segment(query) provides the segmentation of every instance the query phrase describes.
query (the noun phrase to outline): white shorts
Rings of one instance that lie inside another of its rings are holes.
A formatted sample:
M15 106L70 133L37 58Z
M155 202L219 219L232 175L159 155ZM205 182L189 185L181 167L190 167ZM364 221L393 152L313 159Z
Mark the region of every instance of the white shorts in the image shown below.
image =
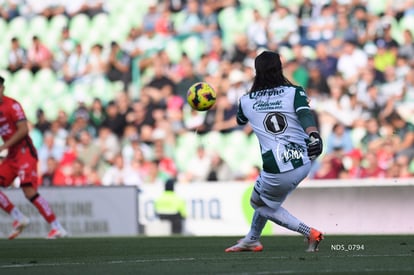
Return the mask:
M253 207L258 206L265 204L273 209L279 208L286 198L299 184L304 178L306 178L311 168L311 162L295 169L282 173L277 174L273 174L262 171L261 172L257 179L251 196L251 200Z

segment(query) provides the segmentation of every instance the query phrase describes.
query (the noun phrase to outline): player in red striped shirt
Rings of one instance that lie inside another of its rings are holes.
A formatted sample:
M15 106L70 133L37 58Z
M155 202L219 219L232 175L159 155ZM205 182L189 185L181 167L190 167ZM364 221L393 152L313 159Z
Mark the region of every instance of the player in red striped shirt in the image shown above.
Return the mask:
M20 186L26 198L37 208L39 212L51 226L51 230L46 238L52 239L67 236L67 233L60 223L46 200L38 193L37 186L38 179L37 168L38 159L36 150L29 135L28 123L24 111L19 103L14 99L4 95L4 78L0 76L0 135L4 143L0 145L0 152L7 150L7 154L4 160L0 164L0 186L5 187L9 187L17 177L20 181ZM8 239L15 239L29 223L29 219L12 203L4 193L0 191L0 208L10 214L13 219L13 229Z

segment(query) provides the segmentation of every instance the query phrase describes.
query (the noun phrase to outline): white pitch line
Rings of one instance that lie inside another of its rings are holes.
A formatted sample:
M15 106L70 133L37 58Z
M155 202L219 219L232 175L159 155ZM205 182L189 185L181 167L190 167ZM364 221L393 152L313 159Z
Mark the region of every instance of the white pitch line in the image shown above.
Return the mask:
M214 261L223 260L223 257L215 258L171 258L149 259L125 260L117 260L101 262L79 262L57 263L39 263L17 264L13 264L1 265L0 269L25 268L34 267L45 267L78 265L91 264L95 263L113 265L118 264L137 263L160 262L174 262L197 261L204 261L209 260ZM367 257L406 257L413 256L413 254L408 253L406 254L378 254L366 255L362 254L352 255L323 255L311 254L321 258L342 258ZM261 257L261 259L284 260L291 258L293 258L289 256L273 256L268 257ZM243 259L253 259L257 257L243 257ZM267 274L265 273L254 273L257 274ZM290 271L286 271L288 275Z
M3 269L12 268L17 268L38 267L57 266L76 265L80 265L97 263L102 264L117 264L136 263L157 262L171 262L186 261L190 261L199 260L195 258L163 258L161 259L149 259L127 260L118 260L102 262L79 262L57 263L38 263L20 264L16 264L4 265L0 266L0 268L5 268Z

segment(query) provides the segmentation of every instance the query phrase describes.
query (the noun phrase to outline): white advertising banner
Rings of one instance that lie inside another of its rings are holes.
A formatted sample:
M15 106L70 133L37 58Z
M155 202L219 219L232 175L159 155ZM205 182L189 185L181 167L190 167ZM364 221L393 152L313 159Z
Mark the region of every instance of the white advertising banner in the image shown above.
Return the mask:
M50 204L58 218L71 236L76 237L99 236L133 236L138 234L137 192L136 187L84 187L40 188L39 192ZM50 229L50 225L46 222L36 209L24 196L23 192L19 189L1 190L8 196L13 203L21 209L23 213L29 217L31 221L30 225L22 232L21 237L45 237ZM3 238L7 237L11 230L12 218L3 211L0 211L0 237Z
M397 179L383 180L345 180L305 181L288 197L283 206L294 215L307 224L315 227L328 234L414 234L414 221L412 211L414 207L414 179ZM249 203L250 196L253 185L240 182L224 183L176 184L176 193L185 199L187 203L188 216L185 223L186 233L190 235L233 235L242 236L248 232L253 211ZM154 228L157 221L154 210L154 200L164 189L160 186L144 186L139 197L139 220L142 225ZM264 235L284 235L299 234L276 225L269 221L264 230Z
M244 183L239 182L235 183L222 183L178 184L175 188L176 193L182 197L187 203L187 218L185 224L185 228L186 234L193 235L240 235L244 234L248 231L250 222L251 208L248 204L252 185ZM163 191L163 187L158 185L150 186L142 186L139 198L139 220L141 224L145 226L157 220L154 208L154 201Z

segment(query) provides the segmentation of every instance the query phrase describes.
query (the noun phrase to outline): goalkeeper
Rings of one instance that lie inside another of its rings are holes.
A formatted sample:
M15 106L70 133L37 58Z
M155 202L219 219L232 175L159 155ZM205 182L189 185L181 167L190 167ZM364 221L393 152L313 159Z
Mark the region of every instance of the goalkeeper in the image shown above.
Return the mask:
M308 104L308 98L303 88L292 84L283 74L281 60L278 52L264 51L255 58L256 75L252 86L249 92L240 98L237 120L238 125L244 125L249 122L260 143L263 165L252 192L250 204L255 209L250 229L247 235L236 244L226 249L225 252L256 251L262 251L263 247L259 240L267 219L279 225L302 234L308 239L308 247L306 251L311 252L317 251L323 236L321 232L307 225L288 212L282 205L286 198L310 172L311 161L319 156L322 152L323 145L312 113Z

